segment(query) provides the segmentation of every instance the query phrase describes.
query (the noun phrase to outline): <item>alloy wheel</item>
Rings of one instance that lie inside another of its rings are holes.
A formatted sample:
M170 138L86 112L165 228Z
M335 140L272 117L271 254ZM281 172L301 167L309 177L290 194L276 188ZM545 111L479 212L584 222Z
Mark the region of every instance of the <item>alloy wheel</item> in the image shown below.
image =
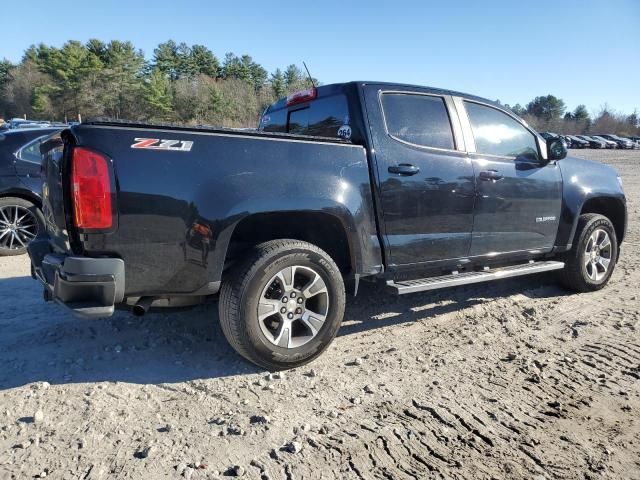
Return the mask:
M609 235L605 230L599 228L592 233L587 242L584 253L584 265L588 278L597 282L603 279L607 274L612 258L612 247Z
M29 242L35 238L38 232L38 223L36 218L32 212L26 207L16 205L0 206L0 249L17 250L25 248Z
M309 267L297 265L284 268L271 278L262 290L257 310L257 318L261 331L268 341L274 345L290 349L299 347L307 343L317 335L327 318L330 300L327 286L319 273Z

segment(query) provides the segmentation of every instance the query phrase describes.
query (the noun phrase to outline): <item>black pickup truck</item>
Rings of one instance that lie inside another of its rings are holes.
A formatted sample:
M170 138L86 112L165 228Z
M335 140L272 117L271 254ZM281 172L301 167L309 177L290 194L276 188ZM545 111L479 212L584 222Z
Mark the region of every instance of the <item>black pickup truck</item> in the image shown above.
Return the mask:
M73 126L43 143L43 201L47 230L28 246L34 276L43 283L45 296L83 316L108 316L116 306L131 305L133 313L142 314L150 307L192 305L218 293L221 328L232 346L247 359L269 369L294 367L314 359L331 343L342 321L347 290L356 294L360 280L378 280L391 292L403 294L555 270L566 287L585 292L602 288L610 279L626 229L626 202L619 176L607 165L566 157L566 149L559 138L546 141L511 112L495 102L457 92L416 86L370 82L356 82L312 88L276 102L266 110L256 131L98 121Z

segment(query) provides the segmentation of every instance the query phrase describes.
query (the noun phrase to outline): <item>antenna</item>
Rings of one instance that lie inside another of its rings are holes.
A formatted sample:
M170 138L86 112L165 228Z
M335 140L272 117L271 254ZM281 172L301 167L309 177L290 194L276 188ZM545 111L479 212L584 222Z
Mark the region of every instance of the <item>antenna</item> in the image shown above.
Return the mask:
M314 88L318 88L317 87L313 79L307 66L305 62L303 60L303 64L308 75L309 79L311 83Z

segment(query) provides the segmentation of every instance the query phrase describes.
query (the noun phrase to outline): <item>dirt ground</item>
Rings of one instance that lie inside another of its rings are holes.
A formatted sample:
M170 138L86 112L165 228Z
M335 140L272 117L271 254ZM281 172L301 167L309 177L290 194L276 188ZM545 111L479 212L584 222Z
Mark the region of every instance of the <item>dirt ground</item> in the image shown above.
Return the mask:
M398 298L366 284L356 299L350 299L344 324L335 342L321 358L308 366L279 375L259 370L241 359L227 345L218 326L215 304L186 311L151 313L139 320L122 311L107 320L80 320L43 301L39 285L29 277L27 257L0 259L0 478L108 479L215 478L225 475L277 479L457 478L461 479L520 478L640 479L640 174L640 151L586 151L570 153L612 164L622 175L628 199L630 225L617 268L609 287L595 293L576 295L562 291L549 274Z

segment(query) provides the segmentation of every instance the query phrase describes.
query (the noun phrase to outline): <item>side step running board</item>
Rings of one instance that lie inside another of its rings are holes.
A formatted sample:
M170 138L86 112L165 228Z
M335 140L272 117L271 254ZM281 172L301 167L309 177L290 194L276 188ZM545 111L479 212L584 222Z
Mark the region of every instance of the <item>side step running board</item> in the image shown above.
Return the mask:
M541 261L535 262L531 261L530 263L480 271L466 272L461 273L421 279L400 281L396 282L392 280L387 282L387 286L392 290L392 292L399 295L463 285L471 284L525 275L555 270L559 270L564 268L564 263L557 261Z

